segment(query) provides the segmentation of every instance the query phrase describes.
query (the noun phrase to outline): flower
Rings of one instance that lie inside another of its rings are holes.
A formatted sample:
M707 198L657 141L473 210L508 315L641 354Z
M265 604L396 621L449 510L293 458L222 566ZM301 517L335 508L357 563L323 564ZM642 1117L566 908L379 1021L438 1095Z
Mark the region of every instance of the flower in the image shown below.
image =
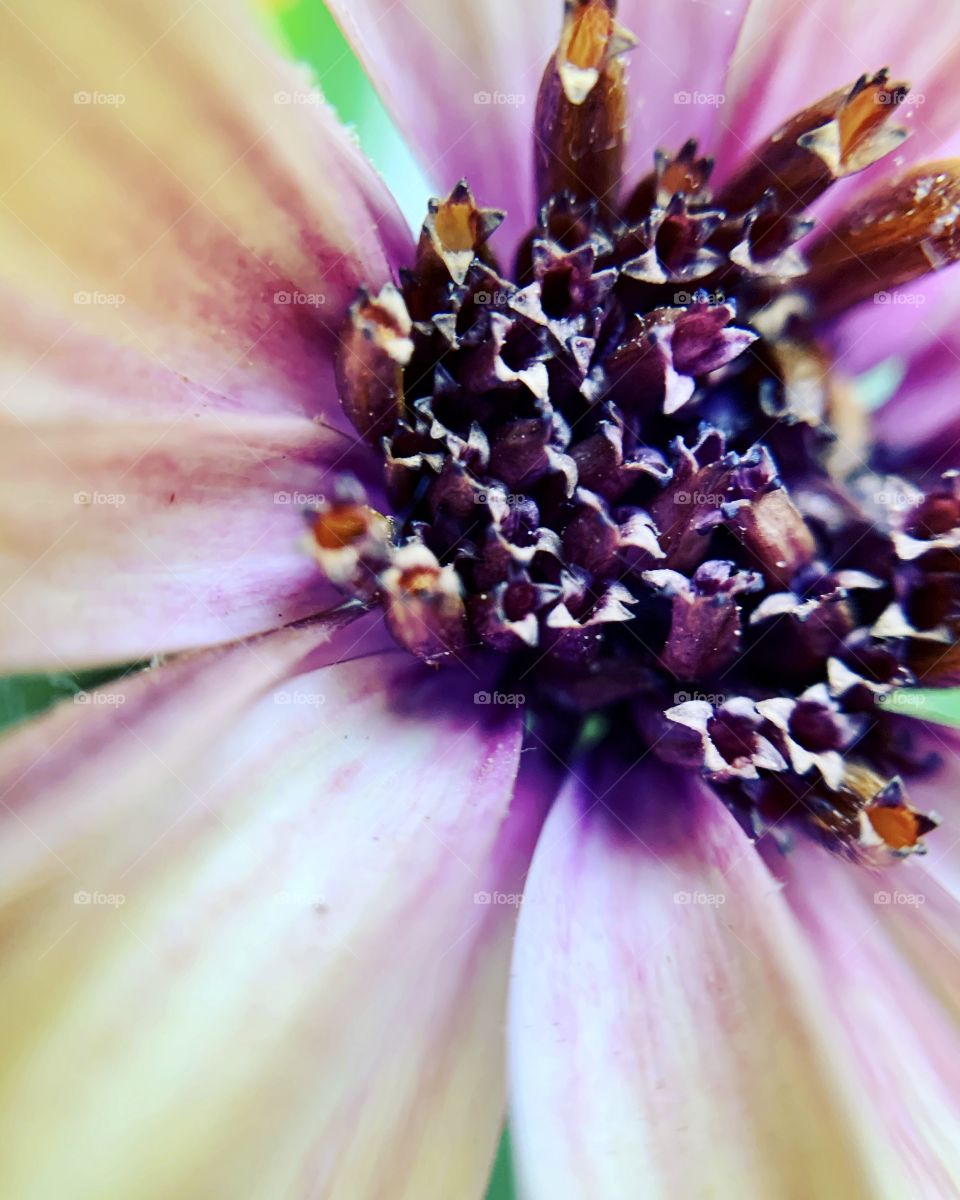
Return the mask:
M448 186L465 174L484 208L465 184L440 193L415 248L384 187L317 95L227 1L68 4L52 12L2 5L3 173L4 403L3 666L48 668L171 656L59 707L5 739L0 754L4 1034L2 1178L11 1196L482 1196L508 1093L521 1191L527 1197L957 1195L955 734L897 710L900 683L952 679L957 515L952 455L950 262L955 256L955 5L912 16L859 3L676 5L571 1L561 29L554 3L439 5L430 0L333 5L412 141ZM846 392L893 353L905 358L904 378L865 436ZM915 851L935 809L946 818L923 859ZM890 58L919 85L911 94L876 66ZM799 198L833 231L810 234ZM785 854L774 836L804 826ZM627 638L642 616L643 653Z

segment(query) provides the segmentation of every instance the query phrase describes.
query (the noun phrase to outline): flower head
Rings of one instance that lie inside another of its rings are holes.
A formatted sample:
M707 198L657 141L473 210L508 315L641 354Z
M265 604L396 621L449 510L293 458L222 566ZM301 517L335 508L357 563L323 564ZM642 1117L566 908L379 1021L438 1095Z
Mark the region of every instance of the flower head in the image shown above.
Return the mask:
M854 857L915 852L936 821L911 807L900 775L919 768L908 739L895 739L890 697L904 684L952 682L960 614L955 548L960 542L955 472L893 471L889 455L850 435L844 414L851 404L828 349L829 323L858 302L948 265L959 255L960 172L953 161L909 168L859 196L818 234L806 211L837 182L890 156L909 135L899 118L910 89L881 69L815 100L789 119L712 190L713 163L691 138L676 153L660 150L639 182L622 181L628 107L623 57L635 44L606 0L572 0L537 95L532 128L539 214L507 273L491 257L488 239L503 213L479 208L465 179L430 206L413 263L393 285L353 306L338 351L341 404L360 435L382 450L386 497L395 514L387 564L364 563L352 594L380 594L399 644L430 662L458 662L481 646L505 654L501 685L563 714L572 746L584 713L604 713L606 751L645 748L665 760L701 771L755 833L800 823ZM416 563L416 604L405 599L406 560ZM818 727L798 755L796 731L807 722Z

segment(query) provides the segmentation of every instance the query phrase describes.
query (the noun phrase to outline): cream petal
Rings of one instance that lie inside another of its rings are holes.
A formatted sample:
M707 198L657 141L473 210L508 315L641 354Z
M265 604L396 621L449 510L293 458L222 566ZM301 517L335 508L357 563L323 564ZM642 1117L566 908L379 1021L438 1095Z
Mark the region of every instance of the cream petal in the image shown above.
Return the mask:
M505 5L501 0L330 0L330 6L403 134L419 156L438 194L446 195L459 178L466 177L480 203L507 210L507 221L490 242L506 269L512 268L512 251L519 237L532 226L535 215L532 126L539 79L560 32L563 8L559 0L523 0L522 4Z
M872 1144L843 1076L845 1053L824 1017L824 996L812 984L808 952L774 882L729 813L697 781L656 769L634 768L609 789L572 782L550 813L532 864L517 934L509 1025L513 1130L523 1195L530 1200L638 1200L642 1197L893 1197L905 1194L896 1164Z
M121 349L67 326L57 332L27 310L8 308L3 319L14 342L0 369L0 669L52 669L132 659L235 639L310 615L340 599L300 546L306 528L302 511L329 491L334 473L352 470L374 485L374 461L355 440L297 414L245 412L236 402L168 372L134 347Z
M913 964L930 991L952 1015L956 1025L960 1025L960 732L948 727L910 721L921 751L933 751L942 763L932 775L907 780L912 802L925 811L937 812L943 823L927 837L927 855L888 872L879 886L892 894L896 891L907 893L910 900L889 905L883 915L885 928L897 942L901 953Z
M879 885L892 894L898 891L909 893L911 900L899 903L885 918L885 923L900 952L912 965L928 990L951 1015L955 1027L960 1026L960 934L958 924L960 917L960 901L954 889L955 881L945 880L939 868L928 872L920 867L907 876L892 874Z
M72 0L48 6L13 0L0 7L0 107L11 115L0 134L0 282L49 312L139 347L162 367L259 409L337 413L329 359L338 328L359 283L380 284L409 252L410 236L385 188L303 74L271 50L244 5L232 0L105 1L94 5Z
M911 1183L907 1194L922 1196L960 1195L960 1032L899 946L890 917L895 910L924 903L923 892L914 890L917 873L906 867L880 874L859 869L807 841L785 856L774 850L767 858L773 871L785 884L785 898L799 918L812 943L824 990L829 996L831 1012L852 1054L859 1084L884 1126L889 1146L904 1165ZM960 905L955 905L954 922L960 917Z
M315 626L177 661L67 707L3 744L2 897L4 1063L0 1075L5 1136L0 1162L4 1194L21 1197L259 1197L480 1198L502 1121L504 992L516 904L494 902L519 891L538 823L537 809L511 800L520 751L520 721L471 704L474 679L435 674L397 653L377 652L384 634L369 621L340 628L318 649Z

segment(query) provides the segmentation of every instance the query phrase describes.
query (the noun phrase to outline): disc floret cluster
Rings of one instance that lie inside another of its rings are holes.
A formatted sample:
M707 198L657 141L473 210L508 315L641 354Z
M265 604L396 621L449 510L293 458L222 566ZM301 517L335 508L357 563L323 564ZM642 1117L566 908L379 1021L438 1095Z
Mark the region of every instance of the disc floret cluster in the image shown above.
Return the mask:
M509 271L495 260L489 242L504 214L478 205L466 181L430 204L414 262L396 283L358 297L343 334L337 376L345 414L383 460L383 495L368 494L346 477L311 519L310 547L326 573L351 596L382 607L391 633L406 650L440 667L496 654L503 679L572 742L589 715L613 742L701 772L757 833L800 823L849 855L871 860L913 852L936 821L911 807L903 779L926 768L890 698L903 686L957 683L960 605L960 483L955 475L892 474L861 437L849 389L829 361L822 334L828 320L884 287L896 287L958 256L958 174L952 162L923 167L870 195L828 233L815 232L804 211L836 180L878 161L907 136L895 118L907 88L880 71L819 100L776 131L720 189L711 190L712 163L691 140L674 153L658 152L651 172L628 189L621 179L625 101L624 55L633 42L605 0L573 0L538 96L534 134L540 213Z

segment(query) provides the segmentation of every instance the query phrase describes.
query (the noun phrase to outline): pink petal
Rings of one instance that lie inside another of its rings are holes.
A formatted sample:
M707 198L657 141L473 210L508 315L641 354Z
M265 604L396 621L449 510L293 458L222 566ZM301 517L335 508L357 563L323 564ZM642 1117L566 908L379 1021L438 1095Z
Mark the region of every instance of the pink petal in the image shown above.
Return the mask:
M911 1183L907 1194L937 1196L958 1194L960 1183L960 1031L919 976L897 942L890 918L895 909L923 904L923 893L913 890L916 873L907 868L879 875L856 868L807 841L785 856L775 851L767 858L774 872L786 882L785 896L812 940L824 989L829 995L832 1014L856 1063L859 1085L878 1111L890 1146L906 1167ZM954 920L960 918L959 906L955 907Z
M957 388L960 384L960 340L954 327L930 338L909 361L895 394L875 415L874 428L878 439L888 445L895 459L897 455L920 454L929 465L932 475L960 465L960 423L956 403Z
M187 659L109 688L4 743L2 1021L12 1055L3 1071L4 1143L0 1158L4 1194L124 1200L139 1189L161 1196L481 1197L502 1120L504 997L515 904L484 901L519 891L538 822L535 808L510 802L519 758L521 721L515 715L497 722L470 702L475 680L436 675L396 653L376 653L336 666L339 659L377 649L380 633L351 623L318 648L316 626Z
M960 301L957 294L960 276L948 268L932 273L911 285L890 292L879 288L872 301L863 303L846 314L826 330L839 368L849 375L859 374L893 357L905 363L922 358L927 352L948 340L952 327L960 316Z
M676 151L689 136L699 138L703 152L711 155L718 145L729 107L724 91L726 75L751 0L727 0L723 3L704 3L700 0L621 0L618 19L638 38L638 45L628 56L631 105L631 136L625 161L628 184L651 171L656 148Z
M824 996L810 984L808 954L771 877L726 809L694 779L651 768L630 770L613 788L597 793L574 779L551 812L532 863L518 929L510 1018L513 1126L524 1196L531 1200L591 1197L624 1200L652 1197L897 1196L897 1167L876 1157L843 1079L844 1053L823 1015Z
M302 510L330 489L332 471L371 471L375 464L355 440L297 414L246 412L232 400L173 375L135 345L122 350L65 325L58 331L24 310L10 310L4 320L14 345L0 367L0 591L0 669L50 669L126 660L235 639L309 615L340 601L300 545L306 530Z
M0 106L18 119L6 122L0 153L0 280L40 306L122 343L138 345L159 366L260 409L315 412L336 410L328 358L347 305L360 282L381 283L409 249L410 238L387 191L300 70L283 61L265 42L245 6L233 0L172 0L160 6L147 0L111 0L93 5L71 0L49 7L15 0L0 7Z
M726 133L715 150L718 156L717 181L725 179L753 146L775 131L787 118L863 73L889 65L895 77L911 80L916 94L939 103L946 90L936 83L960 37L960 11L953 0L930 0L918 22L916 11L905 5L877 5L871 0L803 0L752 0L730 67L725 87L727 102L721 114ZM931 120L927 103L917 106L912 102L902 112L920 132ZM951 100L951 117L960 125L960 108ZM831 189L830 204L850 189ZM891 165L887 159L878 169L889 172ZM951 126L948 119L941 128L942 134ZM868 172L856 180L868 180Z
M418 154L438 193L445 195L462 176L467 178L479 203L507 210L507 221L490 243L508 269L512 264L512 251L519 237L532 226L535 216L532 128L537 90L543 69L559 35L562 17L560 0L526 0L517 4L504 4L502 0L473 0L467 5L441 0L332 0L329 5L407 140Z

